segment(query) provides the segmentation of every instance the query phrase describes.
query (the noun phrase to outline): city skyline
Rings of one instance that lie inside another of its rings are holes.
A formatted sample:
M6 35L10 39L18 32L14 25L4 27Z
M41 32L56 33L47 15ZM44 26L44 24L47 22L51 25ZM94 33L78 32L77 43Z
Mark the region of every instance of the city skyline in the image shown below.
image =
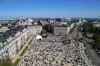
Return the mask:
M31 17L36 18L34 17L39 18L43 18L41 17L46 18L47 16L47 18L49 17L54 18L58 17L58 18L62 17L60 18L72 17L70 18L74 17L89 18L100 18L100 1L98 0L0 0L0 18L16 18L23 17L27 18L27 17L31 18L29 17L33 18Z

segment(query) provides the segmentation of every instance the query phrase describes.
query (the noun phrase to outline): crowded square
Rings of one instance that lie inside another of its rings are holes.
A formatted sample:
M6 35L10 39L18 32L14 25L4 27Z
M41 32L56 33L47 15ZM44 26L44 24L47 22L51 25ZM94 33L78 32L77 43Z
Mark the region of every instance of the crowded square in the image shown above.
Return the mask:
M83 48L82 44L78 45L80 44L75 45L77 44L74 44L74 40L72 41L69 42L71 43L65 44L63 43L62 40L63 39L62 36L56 36L50 35L46 38L44 38L40 40L38 40L34 38L32 42L29 46L27 50L23 56L22 56L20 61L18 65L19 66L94 66L91 61L90 59L88 62L88 58L85 58L85 56L84 51L82 54L82 46ZM84 54L84 58L83 56Z

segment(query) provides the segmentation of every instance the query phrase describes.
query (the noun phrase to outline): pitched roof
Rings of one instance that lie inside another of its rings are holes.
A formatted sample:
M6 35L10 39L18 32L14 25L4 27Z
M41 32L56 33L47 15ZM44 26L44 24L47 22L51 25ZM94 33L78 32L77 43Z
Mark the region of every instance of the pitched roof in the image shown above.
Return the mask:
M20 26L9 30L4 33L1 33L0 38L0 42L5 42L7 38L8 39L10 37L14 37L15 35L18 31L23 32L21 31L25 28Z

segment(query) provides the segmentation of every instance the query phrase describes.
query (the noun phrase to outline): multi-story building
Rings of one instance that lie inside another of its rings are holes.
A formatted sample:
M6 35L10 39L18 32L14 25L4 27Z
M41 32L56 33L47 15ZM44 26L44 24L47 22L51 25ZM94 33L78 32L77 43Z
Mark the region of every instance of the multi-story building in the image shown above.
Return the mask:
M20 20L17 20L19 21L14 24L8 25L11 23L7 23L7 25L5 25L1 24L0 33L0 58L6 58L4 57L9 56L11 59L15 57L15 56L20 50L28 40L30 37L34 37L37 33L41 32L42 28L42 26L36 25L35 26L31 24L31 26L27 25L27 26L26 28L26 23L25 19L24 22L21 18Z
M92 22L94 27L100 27L100 22L96 21Z
M7 32L5 31L10 30L6 27L0 27L0 32Z
M60 21L60 24L54 26L54 34L57 35L61 35L59 34L64 35L68 35L70 30L74 25L74 23L72 22L67 22L64 24L63 25ZM66 25L66 23L67 23L67 24Z
M4 33L0 35L0 40L1 38L0 43L0 57L4 56L3 57L9 56L10 58L14 58L14 57L16 54L24 45L28 40L30 36L30 30L21 26L19 26L15 28L7 31Z

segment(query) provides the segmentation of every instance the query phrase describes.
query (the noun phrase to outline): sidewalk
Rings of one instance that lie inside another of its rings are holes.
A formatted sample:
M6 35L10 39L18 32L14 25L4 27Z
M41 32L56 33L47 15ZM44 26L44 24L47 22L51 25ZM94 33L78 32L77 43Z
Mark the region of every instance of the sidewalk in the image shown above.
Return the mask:
M91 64L93 63L91 63L92 61L88 58L84 52L85 46L84 48L83 43L79 42L79 47L81 56L85 61L88 66L96 66Z
M26 46L28 46L29 41L33 38L30 38L23 47L16 55L14 58L13 60L12 58L12 61L14 64L19 57L20 59L20 55Z

